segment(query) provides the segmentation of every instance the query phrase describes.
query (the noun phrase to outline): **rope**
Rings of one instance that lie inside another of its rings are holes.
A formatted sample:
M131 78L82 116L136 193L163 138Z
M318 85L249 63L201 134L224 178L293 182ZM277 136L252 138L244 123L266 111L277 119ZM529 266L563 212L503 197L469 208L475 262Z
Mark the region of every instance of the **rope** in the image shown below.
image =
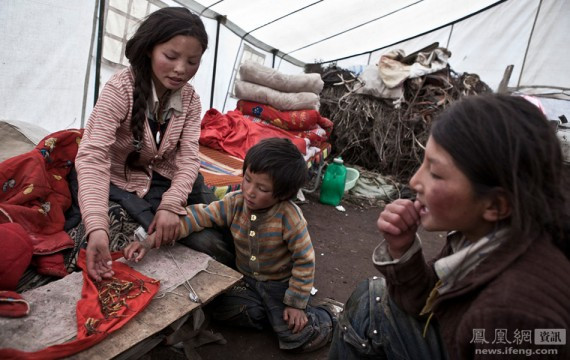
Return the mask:
M189 296L190 300L196 303L201 303L201 301L197 294L192 287L189 281L184 272L176 261L169 248L167 248L168 253L180 272L184 277L184 281L183 284L189 292Z
M167 248L168 253L171 258L184 278L183 284L188 291L188 295L191 301L197 303L201 303L201 301L195 290L194 290L184 272L175 259L169 248ZM202 269L198 273L202 271L206 272L206 273L236 280L240 280L240 278L228 275L218 273L210 271L206 269ZM173 291L166 291L154 297L158 299L165 297L167 293L170 293L179 296L183 297L185 295L182 295Z

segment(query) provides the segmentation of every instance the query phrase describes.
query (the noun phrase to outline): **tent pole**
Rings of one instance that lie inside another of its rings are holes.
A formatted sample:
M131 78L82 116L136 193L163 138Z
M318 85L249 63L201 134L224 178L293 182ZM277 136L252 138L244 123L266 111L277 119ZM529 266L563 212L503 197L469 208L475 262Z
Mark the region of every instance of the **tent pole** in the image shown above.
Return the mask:
M534 20L528 40L524 55L520 73L519 76L517 84L517 90L521 85L521 80L523 76L523 73L525 69L526 61L531 43L533 39L534 32L538 19L542 5L542 0L539 0L538 6L537 9Z
M219 45L219 40L220 28L222 23L225 22L225 16L217 16L216 19L217 21L216 38L214 50L213 71L212 76L211 90L210 99L210 108L213 108L214 97L215 87L215 82L217 66L218 49Z
M105 10L106 0L100 0L99 9L99 25L97 43L96 63L94 84L95 82L94 99L94 106L96 103L98 98L99 90L100 75L102 54L102 49L104 26L104 14Z
M226 105L228 97L230 96L232 83L233 84L234 84L237 76L237 72L236 68L238 63L238 60L243 57L243 50L242 48L244 41L242 37L238 49L239 49L235 58L232 68L232 72L231 79L228 83L224 100L223 106L221 110L223 112L227 111L226 110Z
M90 75L92 63L92 57L94 46L96 29L97 31L98 19L97 15L99 8L101 0L96 0L93 11L93 16L91 36L89 51L87 58L87 65L85 74L85 78L83 92L82 109L80 121L80 128L84 128L85 124L85 120L88 96L89 92L90 80Z
M275 61L278 53L278 49L274 49L270 52L273 54L272 59L272 68L275 68Z

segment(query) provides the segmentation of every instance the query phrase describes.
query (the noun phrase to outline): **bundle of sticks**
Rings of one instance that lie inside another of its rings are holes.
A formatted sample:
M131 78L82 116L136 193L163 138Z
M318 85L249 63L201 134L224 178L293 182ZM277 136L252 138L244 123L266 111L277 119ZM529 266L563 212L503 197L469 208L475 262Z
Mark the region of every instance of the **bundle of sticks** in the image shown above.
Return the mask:
M367 95L355 94L351 82L359 80L352 72L333 66L320 70L325 86L321 94L321 114L334 122L334 128L331 139L333 157L341 156L346 163L361 166L368 170L377 172L401 184L407 184L410 178L421 163L425 144L427 140L431 122L436 116L453 102L464 96L493 91L476 74L457 74L448 67L440 71L413 79L407 79L404 83L404 97L395 103L393 99L383 99Z

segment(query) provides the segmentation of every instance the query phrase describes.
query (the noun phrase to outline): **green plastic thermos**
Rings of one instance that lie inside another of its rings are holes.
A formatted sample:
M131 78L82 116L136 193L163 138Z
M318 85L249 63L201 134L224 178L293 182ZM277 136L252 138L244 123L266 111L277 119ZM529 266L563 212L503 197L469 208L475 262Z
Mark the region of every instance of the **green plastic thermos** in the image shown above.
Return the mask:
M342 158L337 157L327 166L320 189L320 203L336 206L340 204L344 192L347 172L346 167L344 166Z

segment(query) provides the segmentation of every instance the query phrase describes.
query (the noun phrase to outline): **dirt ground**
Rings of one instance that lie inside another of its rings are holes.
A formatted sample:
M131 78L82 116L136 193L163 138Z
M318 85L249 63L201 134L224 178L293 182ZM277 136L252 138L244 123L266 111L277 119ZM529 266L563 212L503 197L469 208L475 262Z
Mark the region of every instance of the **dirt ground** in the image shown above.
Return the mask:
M369 205L357 204L343 200L341 204L347 211L342 212L333 207L319 203L317 194L308 194L306 201L300 205L308 224L316 255L316 276L314 286L318 291L314 298L330 297L344 304L359 281L379 274L372 264L371 257L372 251L379 241L379 233L376 227L376 221L381 209ZM217 359L254 360L278 359L317 360L327 359L328 347L307 354L290 354L279 350L277 339L273 333L253 331L245 329L228 327L218 323L210 323L209 328L214 332L222 334L227 341L225 345L214 344L204 345L196 349L203 360ZM443 233L427 233L420 230L425 255L428 259L436 255L443 244ZM182 351L166 346L159 346L144 356L145 360L164 359L186 359Z

